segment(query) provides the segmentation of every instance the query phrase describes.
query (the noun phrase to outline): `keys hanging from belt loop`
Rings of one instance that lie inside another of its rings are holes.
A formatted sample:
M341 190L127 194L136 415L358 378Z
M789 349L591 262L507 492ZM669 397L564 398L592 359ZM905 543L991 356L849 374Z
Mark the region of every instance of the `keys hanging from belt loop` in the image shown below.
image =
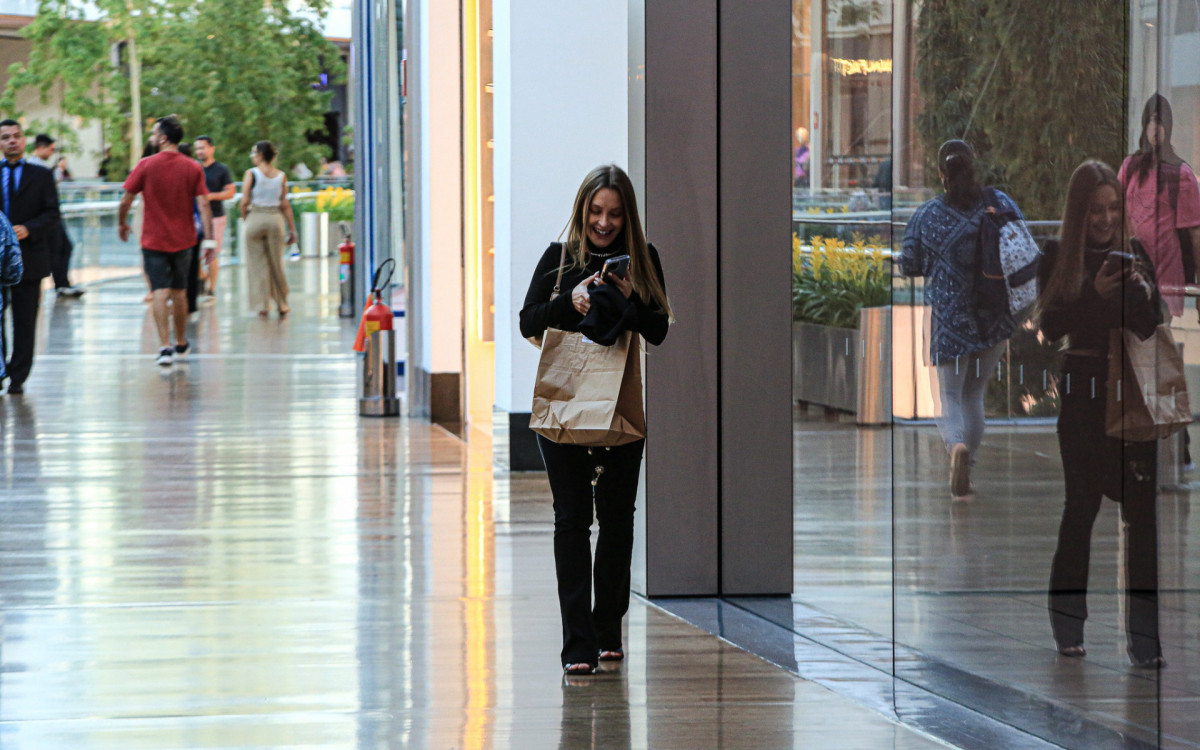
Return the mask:
M594 477L591 481L591 485L594 489L596 487L601 476L605 472L605 468L602 464L595 467L595 473Z

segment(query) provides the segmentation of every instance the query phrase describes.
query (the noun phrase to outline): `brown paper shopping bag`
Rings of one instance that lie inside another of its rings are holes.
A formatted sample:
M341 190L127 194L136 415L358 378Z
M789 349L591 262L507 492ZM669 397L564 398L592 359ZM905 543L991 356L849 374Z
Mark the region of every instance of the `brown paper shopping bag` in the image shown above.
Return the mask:
M581 333L546 329L542 344L530 424L531 429L554 442L590 446L618 446L642 439L646 429L642 397L640 337L631 331L625 331L613 346L604 346L591 341Z
M1126 329L1113 329L1110 333L1110 354L1107 384L1106 419L1106 435L1128 441L1149 441L1169 437L1192 421L1182 358L1168 327L1160 324L1153 335L1143 341Z

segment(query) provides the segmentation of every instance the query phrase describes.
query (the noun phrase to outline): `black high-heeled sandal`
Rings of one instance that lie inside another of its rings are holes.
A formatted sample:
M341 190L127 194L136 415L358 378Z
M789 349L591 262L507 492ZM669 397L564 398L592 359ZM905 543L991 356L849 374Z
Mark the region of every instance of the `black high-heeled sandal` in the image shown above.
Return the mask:
M564 666L564 674L569 677L576 676L586 676L595 674L596 667L587 663L569 663Z
M625 656L622 647L614 650L599 650L598 659L601 662L619 662L624 660Z
M1136 668L1142 669L1159 670L1164 668L1168 665L1162 655L1142 658L1136 657L1131 654L1129 656L1132 665Z

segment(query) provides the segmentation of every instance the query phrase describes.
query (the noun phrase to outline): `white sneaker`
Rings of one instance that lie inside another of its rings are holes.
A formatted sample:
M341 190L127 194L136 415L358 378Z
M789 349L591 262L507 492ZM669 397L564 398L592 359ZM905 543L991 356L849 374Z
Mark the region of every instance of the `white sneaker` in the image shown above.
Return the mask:
M173 364L174 360L174 349L171 347L165 347L161 349L155 363L160 366L169 366Z

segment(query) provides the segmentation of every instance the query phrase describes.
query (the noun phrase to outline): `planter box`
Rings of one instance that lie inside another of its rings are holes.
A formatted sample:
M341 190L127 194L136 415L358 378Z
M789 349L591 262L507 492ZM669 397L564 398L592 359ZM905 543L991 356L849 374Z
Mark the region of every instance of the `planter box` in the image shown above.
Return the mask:
M793 399L860 415L859 424L883 424L891 422L891 346L890 307L860 309L860 328L856 330L831 327L793 321L792 359L793 363Z
M858 330L838 328L803 322L793 322L792 360L793 364L793 396L794 400L854 413L857 405L856 389L858 362L860 358L860 339Z

